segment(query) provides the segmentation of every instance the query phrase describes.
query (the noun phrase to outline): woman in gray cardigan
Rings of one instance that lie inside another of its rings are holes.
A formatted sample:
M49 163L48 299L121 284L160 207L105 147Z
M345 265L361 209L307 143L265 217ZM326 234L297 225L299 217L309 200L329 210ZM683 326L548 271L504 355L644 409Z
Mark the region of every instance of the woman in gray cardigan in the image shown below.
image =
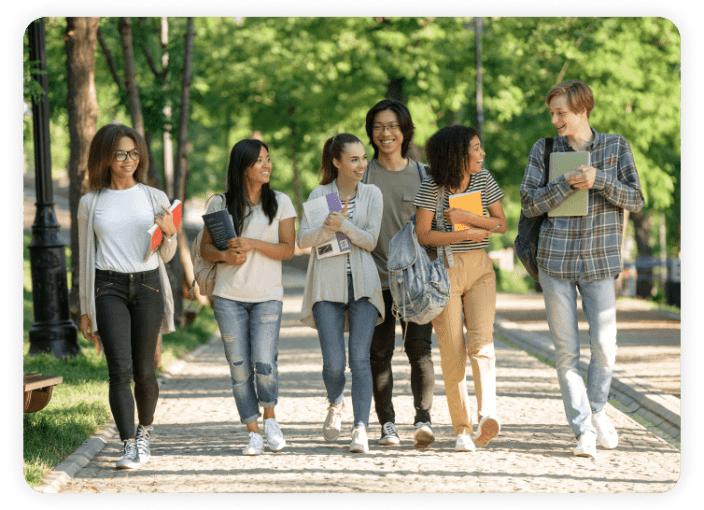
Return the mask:
M351 392L354 418L351 452L367 453L369 449L366 431L372 399L372 382L369 356L371 341L375 326L383 320L384 306L379 277L371 253L376 245L382 217L383 196L377 187L360 183L367 164L365 149L361 141L353 135L344 133L327 140L324 146L321 166L322 182L310 193L309 202L336 192L341 204L345 204L343 211L331 212L321 224L311 224L306 216L302 217L297 243L300 248L313 248L310 256L302 307L302 322L318 330L323 358L323 379L326 387L329 404L327 416L323 426L323 436L328 441L335 441L340 436L346 361L344 332L349 331L348 349L352 384ZM340 234L344 234L349 240L351 251L321 259L316 248Z
M164 264L172 258L176 250L176 229L166 193L141 183L148 169L147 147L143 137L127 126L109 123L97 132L90 146L88 163L91 191L80 199L78 210L80 277L81 331L86 339L95 343L97 350L102 342L109 370L109 404L124 446L124 456L117 461L117 469L137 469L150 458L150 433L159 392L154 365L154 358L159 331L166 333L174 330L172 293ZM145 258L151 241L147 231L155 222L162 231L162 239L159 247ZM139 425L135 431L134 414L136 400ZM135 384L133 397L131 387L132 379Z

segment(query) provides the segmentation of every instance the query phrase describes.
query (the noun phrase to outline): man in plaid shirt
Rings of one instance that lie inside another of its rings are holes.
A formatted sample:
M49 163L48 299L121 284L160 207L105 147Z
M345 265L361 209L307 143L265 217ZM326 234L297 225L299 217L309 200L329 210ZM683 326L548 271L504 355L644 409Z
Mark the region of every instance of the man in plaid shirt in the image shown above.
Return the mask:
M590 87L578 80L561 82L550 90L546 102L558 135L554 140L553 152L589 151L591 164L579 166L545 185L544 139L538 140L531 150L527 167L520 189L522 212L530 218L552 210L578 190L590 190L587 216L547 216L542 224L537 254L540 283L543 290L549 326L556 352L556 367L567 419L578 441L574 455L592 458L596 453L596 442L606 448L616 448L619 438L603 408L607 402L616 354L616 323L614 278L622 271L621 248L625 209L635 213L642 209L644 201L630 145L621 135L597 133L589 124L589 116L595 102ZM580 349L577 310L577 289L582 299L582 307L589 326L591 356L586 389L578 368Z

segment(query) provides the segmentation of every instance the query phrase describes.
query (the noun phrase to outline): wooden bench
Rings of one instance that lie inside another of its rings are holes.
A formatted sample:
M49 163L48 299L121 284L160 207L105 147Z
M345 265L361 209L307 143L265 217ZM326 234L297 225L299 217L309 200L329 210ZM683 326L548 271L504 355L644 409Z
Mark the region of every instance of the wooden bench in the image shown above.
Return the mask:
M61 376L47 375L32 373L24 373L23 389L24 391L24 413L33 413L44 409L49 402L51 398L54 386L62 383L63 379Z

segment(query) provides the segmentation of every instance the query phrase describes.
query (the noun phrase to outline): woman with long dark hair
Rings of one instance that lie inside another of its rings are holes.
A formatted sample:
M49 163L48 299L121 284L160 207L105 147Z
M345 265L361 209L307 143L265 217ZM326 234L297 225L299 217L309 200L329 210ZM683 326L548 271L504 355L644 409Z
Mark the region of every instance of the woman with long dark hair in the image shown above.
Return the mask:
M415 200L417 211L416 225L419 244L426 246L450 246L455 265L448 268L452 296L444 310L432 323L437 336L446 395L454 431L457 436L455 451L475 451L475 445L484 446L500 432L500 425L496 412L496 385L493 328L496 300L496 280L492 263L485 251L490 233L505 233L506 221L500 199L504 196L490 173L482 166L485 154L477 131L472 128L458 125L441 129L428 140L425 148L429 166L429 177L424 180ZM450 194L481 191L482 215L449 206ZM466 385L466 366L468 356L471 364L479 417L477 432L472 438L472 419ZM444 228L439 230L436 216L436 205L441 191L445 192L444 209ZM453 231L453 225L463 224L467 229ZM463 324L467 329L467 338L463 332Z
M270 451L279 451L287 445L275 417L275 408L278 398L278 344L283 302L282 260L292 259L294 251L296 214L290 199L286 194L271 189L269 183L272 167L267 144L254 139L246 139L236 143L231 152L227 176L227 191L211 200L207 212L228 209L237 236L228 241L226 251L217 250L206 228L201 245L201 255L209 261L218 263L213 304L231 374L233 393L241 422L246 425L249 435L249 443L243 450L243 455L259 455L263 448L263 438L258 425L259 407L264 408L264 431Z
M300 248L313 248L310 256L302 306L301 322L318 330L323 358L323 380L327 391L328 411L323 427L323 435L326 441L336 441L341 434L344 396L346 359L344 332L348 331L349 366L352 376L351 392L354 420L350 452L365 453L369 451L367 430L372 398L372 381L369 352L375 325L383 320L384 308L379 277L371 253L376 245L382 218L383 200L380 190L375 186L360 183L367 164L365 149L361 141L354 135L343 133L327 140L324 146L321 167L322 183L311 192L309 201L334 193L338 194L340 202L347 205L342 211L330 212L322 225L311 225L306 217L302 218L297 242ZM315 247L335 237L338 232L345 233L352 247L349 252L326 258L318 258Z
M176 250L176 229L165 192L142 184L148 168L147 146L142 136L134 130L124 125L110 124L99 129L90 144L88 166L91 191L81 198L78 209L80 276L79 280L81 315L80 329L87 340L94 342L98 351L102 342L109 370L109 402L124 448L124 456L117 461L117 469L137 469L150 459L150 434L159 392L154 363L158 334L174 331L174 307L171 289L164 264L172 258ZM150 241L147 231L156 222L163 234L160 246L145 260ZM135 431L134 414L136 400L139 425ZM130 385L133 379L135 384L133 395Z

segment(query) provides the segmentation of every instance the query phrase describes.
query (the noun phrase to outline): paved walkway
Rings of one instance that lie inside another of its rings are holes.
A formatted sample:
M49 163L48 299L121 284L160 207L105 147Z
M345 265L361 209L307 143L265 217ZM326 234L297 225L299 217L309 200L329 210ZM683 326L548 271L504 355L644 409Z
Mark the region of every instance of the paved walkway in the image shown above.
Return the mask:
M410 369L404 355L398 351L394 359L395 404L402 443L399 447L379 447L372 441L370 455L348 453L351 406L348 378L343 436L335 443L325 443L320 432L326 409L321 373L322 359L315 331L299 324L302 271L289 268L285 269L286 289L279 358L280 398L276 413L289 445L280 453L265 452L259 457L245 457L240 454L247 441L246 428L240 424L230 388L229 373L221 342L216 336L180 366L180 371L163 382L152 441L153 458L139 471L116 471L114 466L122 451L118 436L113 436L95 458L59 491L64 492L394 492L598 492L619 493L666 492L676 484L680 471L680 451L650 432L610 404L606 408L620 435L620 444L616 450L600 450L595 460L573 457L575 441L567 425L554 369L522 351L496 340L498 403L503 428L499 437L474 453L454 453L454 439L439 364L439 353L435 345L436 383L433 417L437 440L429 449L415 450L412 441L412 398L409 381ZM375 440L381 429L372 411L369 434Z

